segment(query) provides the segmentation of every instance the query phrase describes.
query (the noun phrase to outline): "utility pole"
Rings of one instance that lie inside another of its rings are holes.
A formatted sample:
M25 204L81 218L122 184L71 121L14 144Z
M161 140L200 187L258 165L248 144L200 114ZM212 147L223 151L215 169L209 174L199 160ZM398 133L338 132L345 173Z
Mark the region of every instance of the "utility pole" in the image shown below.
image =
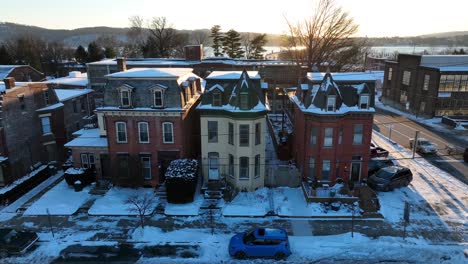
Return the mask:
M412 158L413 160L415 155L416 150L416 146L418 141L419 132L421 131L415 131L415 135L413 143Z
M388 135L389 142L391 140L391 136L393 125L394 124L389 124L388 129L389 127L389 137Z

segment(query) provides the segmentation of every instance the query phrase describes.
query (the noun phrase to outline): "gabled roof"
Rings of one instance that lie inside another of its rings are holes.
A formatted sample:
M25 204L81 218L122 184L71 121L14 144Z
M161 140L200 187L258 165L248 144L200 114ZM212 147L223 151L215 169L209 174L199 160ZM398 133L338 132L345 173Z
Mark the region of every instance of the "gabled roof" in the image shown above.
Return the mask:
M238 80L242 75L243 71L213 71L213 72L209 74L206 78L207 79L215 79L224 80L222 79L229 80ZM248 75L250 79L261 79L260 75L259 75L258 71L247 71Z
M60 102L62 102L90 93L94 91L91 89L54 89L55 93L56 93L58 98Z

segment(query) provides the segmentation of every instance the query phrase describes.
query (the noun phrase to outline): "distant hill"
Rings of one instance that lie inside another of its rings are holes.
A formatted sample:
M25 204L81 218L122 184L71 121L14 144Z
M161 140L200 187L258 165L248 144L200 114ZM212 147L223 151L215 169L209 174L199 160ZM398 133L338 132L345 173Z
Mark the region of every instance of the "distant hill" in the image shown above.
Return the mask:
M448 38L452 37L468 35L468 31L454 31L450 32L445 32L428 34L424 35L420 35L419 37L426 38L432 38L430 37L437 38Z
M86 46L97 38L102 35L110 35L121 41L126 41L127 38L126 33L129 28L97 27L89 27L70 30L56 29L48 29L34 26L5 22L0 22L0 43L19 35L27 34L40 37L52 41L63 41L67 46L76 47L80 45ZM267 46L279 46L281 43L281 35L268 34L267 38L268 40ZM191 30L180 30L182 32L190 34ZM202 29L209 34L210 30L208 29Z

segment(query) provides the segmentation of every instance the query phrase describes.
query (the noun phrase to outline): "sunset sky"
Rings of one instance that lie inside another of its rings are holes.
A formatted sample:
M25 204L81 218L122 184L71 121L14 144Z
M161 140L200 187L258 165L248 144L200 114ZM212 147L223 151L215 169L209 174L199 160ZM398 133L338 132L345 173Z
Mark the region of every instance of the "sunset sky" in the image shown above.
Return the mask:
M52 0L17 0L13 1L2 1L0 12L0 22L11 22L32 25L54 29L72 29L82 27L104 26L115 27L129 27L128 17L138 15L147 19L157 16L165 16L178 29L194 29L209 28L216 24L221 25L222 30L226 31L232 28L238 31L246 32L285 33L287 29L285 17L292 21L304 19L312 14L315 0L232 0L228 1L216 0L162 0L86 0L74 1ZM336 4L342 6L355 20L361 26L357 36L381 37L386 36L411 36L439 32L468 30L468 0L447 0L443 1L427 0L335 0Z

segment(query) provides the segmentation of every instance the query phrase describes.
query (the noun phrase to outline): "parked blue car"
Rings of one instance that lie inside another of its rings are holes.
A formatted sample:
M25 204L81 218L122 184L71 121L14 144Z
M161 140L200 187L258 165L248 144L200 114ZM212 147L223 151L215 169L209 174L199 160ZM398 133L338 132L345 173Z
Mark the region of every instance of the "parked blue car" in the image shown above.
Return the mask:
M243 259L247 257L273 257L278 260L287 258L291 253L287 234L284 229L257 228L251 231L234 235L231 239L229 245L229 254L234 257L239 259Z

